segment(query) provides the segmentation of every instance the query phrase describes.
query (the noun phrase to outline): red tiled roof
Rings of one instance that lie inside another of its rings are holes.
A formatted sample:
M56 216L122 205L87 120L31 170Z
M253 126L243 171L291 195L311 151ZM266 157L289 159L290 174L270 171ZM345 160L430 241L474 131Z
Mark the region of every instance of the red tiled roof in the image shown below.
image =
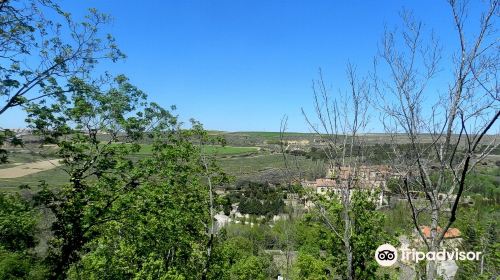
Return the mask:
M449 228L447 232L445 233L444 238L456 238L461 236L461 233L459 229L455 228ZM426 238L431 238L431 228L428 226L422 226L419 228L423 231L422 232ZM444 230L440 227L437 228L438 233L440 233Z
M336 182L334 180L330 179L316 179L316 187L332 187L336 185Z

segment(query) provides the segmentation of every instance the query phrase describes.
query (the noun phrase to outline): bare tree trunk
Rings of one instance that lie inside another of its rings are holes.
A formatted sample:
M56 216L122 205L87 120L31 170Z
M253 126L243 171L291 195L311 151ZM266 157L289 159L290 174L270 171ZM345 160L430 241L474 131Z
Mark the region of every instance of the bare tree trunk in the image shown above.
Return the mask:
M207 178L209 189L209 204L210 218L209 239L207 245L207 258L205 266L202 275L202 280L206 280L207 279L207 275L210 268L211 259L212 255L212 250L215 233L214 220L214 210L213 197L211 177L210 176L208 166L205 160L204 156L202 156L202 158L203 164L207 173Z
M346 276L348 280L353 280L353 263L352 265L353 258L351 244L350 239L351 241L351 219L349 214L350 206L350 192L348 186L343 194L342 198L344 205L343 210L344 232L343 236L344 248L346 256L347 267Z
M293 194L295 193L292 187L293 182L299 181L302 179L301 175L302 173L298 165L295 166L295 171L293 170L288 157L286 153L285 142L285 135L287 128L287 116L284 116L281 121L280 126L280 147L281 153L283 157L284 168L283 170L284 174L285 182L288 188L288 193ZM295 210L292 203L290 207L292 212L288 215L289 219L284 225L286 263L285 274L285 279L290 279L291 257L291 250L293 249L294 241L290 236L291 227L290 226L293 222Z
M439 249L439 244L436 244L436 237L438 233L437 229L438 227L439 214L439 210L438 208L434 206L432 211L431 218L431 227L430 225L431 233L431 241L429 251L431 252L435 252ZM428 260L427 263L426 272L427 270L426 276L428 280L435 279L436 277L437 268L436 265L437 265L435 260Z
M201 159L207 178L209 198L209 208L210 218L209 227L208 231L209 237L206 250L207 257L204 268L202 274L202 280L206 280L207 278L210 267L212 254L213 244L215 236L215 225L214 221L215 217L214 206L213 190L211 174L208 165L207 160L204 153L204 144L202 139L200 145L202 150L201 153Z

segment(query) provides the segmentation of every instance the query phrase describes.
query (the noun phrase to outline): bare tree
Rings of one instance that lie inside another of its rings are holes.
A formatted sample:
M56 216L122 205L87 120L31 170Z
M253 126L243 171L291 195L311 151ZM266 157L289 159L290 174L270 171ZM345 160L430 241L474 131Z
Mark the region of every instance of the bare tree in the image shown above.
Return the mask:
M351 239L353 230L350 212L351 204L350 200L352 191L355 186L359 168L365 158L361 148L364 144L363 134L366 129L368 118L368 94L369 88L366 79L361 79L357 76L355 67L349 64L347 68L347 78L349 85L349 90L345 93L339 92L337 96L332 96L332 92L325 84L321 70L319 74L319 80L313 82L314 114L314 120L302 109L303 114L309 126L323 143L321 147L327 157L329 169L335 174L336 184L341 187L340 199L342 204L342 213L343 227L338 227L332 222L327 210L326 201L312 194L310 194L323 219L328 228L343 242L347 268L345 273L346 279L355 279L353 261L353 253ZM349 171L341 177L342 170Z
M279 143L280 151L283 157L284 168L282 168L284 183L287 189L287 193L292 195L291 199L293 200L294 195L298 195L293 185L301 182L304 178L304 167L299 162L299 157L289 155L287 149L287 136L286 132L288 128L288 118L285 114L281 120L280 125ZM300 214L296 206L291 202L286 212L288 213L288 220L284 221L281 232L283 238L286 263L285 272L285 279L290 279L292 260L292 252L296 243L293 227L294 219Z
M497 138L498 134L489 136L500 113L498 78L497 71L499 67L499 42L497 29L495 23L499 13L498 0L486 1L476 33L472 32L473 26L464 26L472 21L468 16L467 1L448 0L459 44L456 49L447 46L446 53L432 32L429 36L424 35L423 24L415 20L411 13L405 11L401 13L405 28L401 31L386 31L381 44L381 56L385 69L375 63L374 88L382 102L383 121L386 132L390 134L394 167L399 171L403 178L400 186L410 206L414 226L429 251L437 251L441 247L445 234L457 217L457 211L465 186L467 174L498 145ZM436 261L429 261L426 268L426 279L436 279ZM421 191L425 196L425 204L417 203L410 194L411 191ZM425 236L420 227L423 223L430 225L430 236ZM440 88L432 83L437 80L442 81L447 79L447 88ZM430 213L429 220L423 220L423 213ZM453 52L448 58L448 52Z

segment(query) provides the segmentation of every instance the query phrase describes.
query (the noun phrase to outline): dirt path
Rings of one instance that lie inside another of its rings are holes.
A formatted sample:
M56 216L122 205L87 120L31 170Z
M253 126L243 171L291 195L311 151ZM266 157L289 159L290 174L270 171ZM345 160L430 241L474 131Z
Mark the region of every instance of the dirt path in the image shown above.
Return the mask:
M17 166L8 168L0 169L0 179L5 179L22 177L28 175L51 169L61 165L58 159L53 159L51 160L39 161L31 163L21 164Z

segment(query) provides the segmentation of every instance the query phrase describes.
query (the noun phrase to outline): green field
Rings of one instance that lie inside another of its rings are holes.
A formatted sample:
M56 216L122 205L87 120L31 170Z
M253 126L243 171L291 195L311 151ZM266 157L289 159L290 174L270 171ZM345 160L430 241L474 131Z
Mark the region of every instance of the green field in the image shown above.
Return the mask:
M35 188L39 185L41 181L45 181L49 186L54 187L60 186L65 183L69 182L69 178L66 172L60 166L49 170L43 171L25 176L16 178L4 179L0 179L0 189L6 191L12 191L19 190L19 186L23 185L27 185L33 188Z
M285 168L283 157L281 154L262 154L264 155L245 157L223 158L218 161L221 167L229 174L237 177L240 176L245 176L259 173L260 172L273 169L281 169ZM306 173L316 167L318 163L316 163L309 159L299 156L297 157L289 157L289 167L293 170L300 169L301 171Z
M40 181L44 181L51 186L60 186L68 181L68 177L61 167L52 169L21 177L6 179L0 179L0 189L10 191L18 190L18 186L26 184L33 188L39 185ZM208 154L223 158L228 158L236 156L246 157L259 154L259 148L255 147L213 146L206 146L204 151ZM33 162L47 159L47 157L43 157L26 151L22 152L17 151L9 154L9 163L0 165L0 168L8 168L16 166L16 164ZM138 158L145 157L152 154L152 145L143 144L139 153L136 157ZM238 169L240 165L232 169Z
M247 147L216 147L209 152L222 156L217 157L221 168L230 175L237 177L244 176L251 176L267 170L284 168L283 158L281 154L257 153L257 148ZM16 191L20 185L28 184L31 188L39 185L40 181L44 181L51 186L58 187L68 182L68 176L60 166L52 169L21 177L8 179L0 179L0 189L8 191ZM291 162L292 165L298 164L299 168L305 172L314 167L314 162L303 157L297 157L295 161ZM141 157L146 155L145 153Z
M259 149L256 147L243 147L223 146L225 147L219 146L208 146L204 148L204 151L209 154L220 155L233 155L250 154L258 152Z
M245 147L223 146L207 146L203 148L205 149L204 150L207 154L224 156L231 155L239 155L257 153L259 149L260 148L254 147ZM153 146L149 144L145 144L141 145L141 151L140 149L139 154L147 155L152 154L152 152Z
M272 169L278 170L284 167L282 155L279 152L270 142L279 141L280 132L228 132L212 131L211 134L224 136L228 142L228 146L205 146L203 151L207 154L216 156L222 168L230 175L238 177L240 176L249 177L262 173L266 173ZM11 179L0 179L0 189L7 190L16 190L19 185L26 184L33 186L39 185L39 181L45 181L52 186L60 186L68 181L67 176L60 166L51 170L42 171L38 173ZM41 149L39 145L31 144L30 146L22 148L13 148L9 154L9 163L0 165L0 169L13 167L19 164L55 158L57 148L52 146L46 146ZM306 173L310 170L316 170L320 169L317 163L303 157L296 157L293 165L298 164L294 168L299 169ZM315 135L311 133L306 133L286 132L285 137L289 139L303 140L310 139ZM151 155L153 146L150 144L142 144L139 152L132 158L142 158ZM369 140L378 143L384 143L383 138L387 136L383 134L373 134L369 136ZM43 149L45 156L37 154Z

